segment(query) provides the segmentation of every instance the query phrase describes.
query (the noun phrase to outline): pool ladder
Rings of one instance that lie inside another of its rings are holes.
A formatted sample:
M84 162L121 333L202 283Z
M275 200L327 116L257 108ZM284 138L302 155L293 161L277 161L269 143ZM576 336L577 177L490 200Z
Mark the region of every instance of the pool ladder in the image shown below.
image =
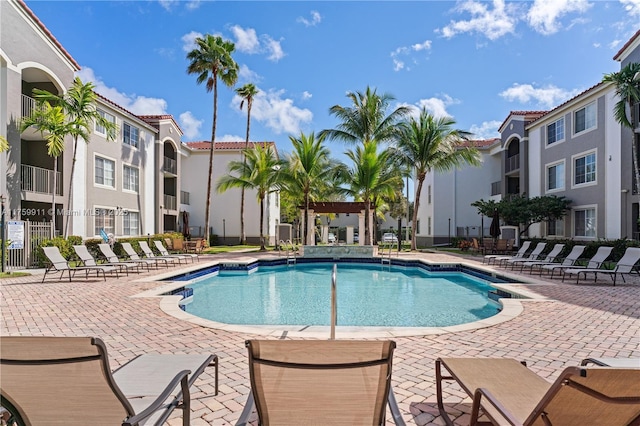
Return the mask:
M381 243L379 246L379 252L381 256L381 263L382 265L387 264L391 267L391 256L393 249L393 243ZM385 249L387 249L388 247L388 253L386 259L385 256Z
M297 263L297 259L296 255L297 253L297 249L290 239L286 241L280 240L279 249L279 256L282 256L282 251L284 250L286 256L287 264L288 265Z
M335 340L335 329L337 321L337 264L334 263L331 280L331 311L330 334L330 340Z

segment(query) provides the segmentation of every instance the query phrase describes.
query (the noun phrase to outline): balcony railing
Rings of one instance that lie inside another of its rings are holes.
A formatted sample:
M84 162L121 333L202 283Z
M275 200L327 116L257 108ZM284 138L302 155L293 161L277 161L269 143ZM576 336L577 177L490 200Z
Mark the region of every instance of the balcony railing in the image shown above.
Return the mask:
M491 182L491 196L500 195L501 193L501 181Z
M21 191L45 194L53 194L53 170L46 169L27 165L21 165ZM56 177L56 195L62 195L62 177L61 172L57 172Z
M164 194L164 208L168 210L176 210L177 208L177 202L176 204L177 198L174 196Z
M23 94L22 97L22 117L30 117L32 114L35 108L36 102L35 104L35 99Z
M515 170L519 169L519 162L520 164L519 154L517 154L510 157L506 158L505 170L505 174Z
M177 161L173 159L168 157L164 157L163 171L168 172L168 173L177 174Z
M181 204L189 205L190 203L190 193L186 191L180 191L180 200Z

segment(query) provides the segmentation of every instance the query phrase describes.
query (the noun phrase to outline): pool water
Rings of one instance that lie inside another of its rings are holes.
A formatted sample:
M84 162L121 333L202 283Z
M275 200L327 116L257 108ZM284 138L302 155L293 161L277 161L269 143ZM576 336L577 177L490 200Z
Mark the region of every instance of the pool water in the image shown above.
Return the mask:
M341 326L440 327L472 322L498 314L499 304L487 298L488 291L495 289L482 280L457 272L431 273L419 268L394 267L362 264L339 264L337 271L337 324ZM251 325L329 325L332 263L289 266L260 267L254 272L222 272L189 285L194 291L193 301L185 306L185 310L194 315L221 323Z

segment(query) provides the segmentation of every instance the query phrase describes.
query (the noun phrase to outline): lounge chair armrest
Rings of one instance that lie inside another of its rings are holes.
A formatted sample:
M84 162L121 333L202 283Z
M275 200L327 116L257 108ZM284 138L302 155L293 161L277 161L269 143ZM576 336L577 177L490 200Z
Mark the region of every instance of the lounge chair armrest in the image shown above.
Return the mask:
M390 387L388 397L388 404L394 421L396 425L401 426L405 426L406 424L403 419L398 406L392 387Z
M474 393L473 403L471 415L471 419L470 424L474 424L477 422L479 415L479 410L481 406L481 401L483 396L494 408L498 410L501 415L512 425L518 425L519 421L496 399L488 389L482 388L478 388Z
M188 375L192 372L189 370L182 370L173 378L158 397L144 410L127 419L121 424L124 426L132 426L136 425L162 407L165 401L170 397L173 390L180 384L181 386L183 398L190 398L190 394L188 380Z
M248 422L249 417L252 412L255 405L255 401L254 399L252 390L250 390L248 397L242 412L235 426L246 426Z

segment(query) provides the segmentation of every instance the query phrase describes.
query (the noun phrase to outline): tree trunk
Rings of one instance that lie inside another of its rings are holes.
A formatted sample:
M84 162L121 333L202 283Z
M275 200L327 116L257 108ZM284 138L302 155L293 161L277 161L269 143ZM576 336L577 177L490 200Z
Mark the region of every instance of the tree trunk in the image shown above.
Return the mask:
M264 208L263 210L265 196L263 195L262 195L259 202L260 214L260 251L266 251L266 246L265 246L263 229L264 213Z
M53 177L52 182L53 180L52 200L51 219L54 235L55 237L56 212L55 201L56 197L57 175L57 157L53 157L54 163L53 173Z
M398 251L402 250L401 249L402 239L402 228L401 230L402 224L402 216L399 216L397 220L398 220L397 224L398 226Z
M245 189L243 186L241 189L241 196L240 219L240 244L246 244L245 220L244 210L245 212ZM250 136L250 121L251 107L251 103L249 100L247 103L248 112L247 119L247 127L245 144L244 148L247 149L249 144ZM243 161L243 165L246 165L246 159L243 151L242 155Z
M365 216L364 220L365 236L365 245L372 245L370 233L369 231L370 227L369 219L370 215L370 203L368 197L366 197L365 202Z
M71 169L70 174L70 178L68 198L67 206L68 214L66 215L63 233L63 237L65 238L68 236L70 219L72 215L72 207L73 197L72 193L73 183L73 179L77 157L77 149L78 139L76 136L74 139L73 153Z
M412 237L411 244L411 251L415 251L417 249L416 240L417 218L419 206L419 201L422 188L425 177L421 175L418 175L418 184L416 190L416 194L414 202L414 208L412 220L412 229L411 233Z
M308 211L309 197L308 192L305 192L304 197L305 201L305 205L303 223L303 236L304 240L303 245L310 245L309 241L308 240Z
M213 174L213 162L214 156L215 140L217 117L217 72L213 71L213 91L214 95L213 106L213 119L210 151L208 172L207 191L205 215L205 237L208 242L210 239L210 213L211 197Z

